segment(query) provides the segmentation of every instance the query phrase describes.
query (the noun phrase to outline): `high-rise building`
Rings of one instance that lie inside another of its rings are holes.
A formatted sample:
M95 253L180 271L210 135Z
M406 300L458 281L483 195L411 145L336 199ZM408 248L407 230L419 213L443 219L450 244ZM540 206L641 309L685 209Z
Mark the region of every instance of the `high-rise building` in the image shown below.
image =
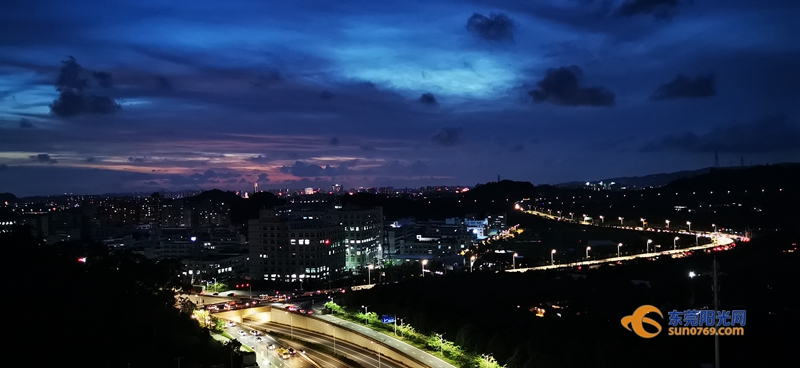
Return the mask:
M315 218L284 208L261 211L259 219L251 220L249 224L249 236L250 274L252 279L292 282L308 280L333 280L342 276L345 270L344 228L337 223L323 219Z
M376 265L384 259L383 236L383 213L381 207L365 208L354 206L343 206L337 202L332 205L328 204L319 205L307 204L285 207L279 210L290 211L295 215L308 219L320 219L337 224L343 228L344 234L344 244L346 248L346 269L352 273L366 273L369 265Z
M332 184L332 191L334 194L338 194L342 192L342 185L338 184L334 184L333 186Z

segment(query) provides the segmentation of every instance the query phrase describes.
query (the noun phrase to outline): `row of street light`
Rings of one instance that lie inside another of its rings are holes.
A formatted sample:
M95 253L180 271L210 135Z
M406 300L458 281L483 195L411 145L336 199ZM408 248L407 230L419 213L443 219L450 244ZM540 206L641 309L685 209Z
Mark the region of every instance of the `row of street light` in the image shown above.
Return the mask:
M647 223L645 218L639 218L643 225L643 228L646 228ZM688 227L688 231L691 231L691 226L692 222L687 220L686 224ZM601 215L597 217L601 220L601 224L605 224L604 223L605 216ZM620 216L618 219L620 221L620 225L624 225L624 219L626 218ZM671 221L667 219L665 221L667 230L668 228L669 230ZM574 213L569 211L570 220L574 222ZM711 224L714 230L712 231L717 232L717 227L715 224ZM548 213L552 216L552 209L547 209ZM586 218L590 218L585 213L583 216L585 221ZM556 211L560 218L562 211Z

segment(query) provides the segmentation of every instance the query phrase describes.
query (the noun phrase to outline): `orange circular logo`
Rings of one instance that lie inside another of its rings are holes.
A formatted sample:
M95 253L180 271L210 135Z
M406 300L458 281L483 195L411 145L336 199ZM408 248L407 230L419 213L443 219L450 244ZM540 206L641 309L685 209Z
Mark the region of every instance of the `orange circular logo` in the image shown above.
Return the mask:
M621 323L627 330L632 331L642 338L652 338L658 335L663 330L660 324L651 318L645 316L650 313L657 313L662 319L663 316L659 309L651 305L643 305L636 309L633 314L622 318ZM652 333L645 330L643 324L647 324L656 328L657 332Z

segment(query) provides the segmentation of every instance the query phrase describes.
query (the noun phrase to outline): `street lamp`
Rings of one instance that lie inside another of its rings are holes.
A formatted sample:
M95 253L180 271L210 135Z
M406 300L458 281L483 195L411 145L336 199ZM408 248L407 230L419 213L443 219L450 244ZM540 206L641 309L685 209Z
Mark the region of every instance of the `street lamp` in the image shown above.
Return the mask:
M602 216L599 216L599 217L601 220L601 224L604 224L604 216L600 215Z
M688 226L688 231L691 232L691 221L687 221L686 223Z
M440 341L440 352L444 357L443 352L443 340L444 342L443 335L447 333L446 332L441 334L438 333L435 333L436 336L439 337Z
M649 244L653 243L651 239L648 239L646 245L646 253L649 253Z
M378 346L378 368L380 368L381 364L381 359L380 361L381 355L381 353L380 344L377 344L373 341L369 341L372 343L370 344L374 344Z
M679 240L679 237L676 236L674 239L674 242L673 249L676 249L677 245L677 241Z
M470 273L474 272L473 271L473 266L476 259L475 255L471 256L470 261Z
M588 245L586 248L586 257L588 260L589 256L589 252L591 249L590 245L589 247Z
M712 224L712 226L714 229L714 233L718 232L716 230L716 225L714 224Z
M516 269L515 260L518 256L517 252L516 254L515 252L512 257L512 261L513 269Z
M373 269L373 265L371 264L369 265L368 266L368 285L371 285L371 270Z
M554 254L556 253L556 249L552 249L551 252L551 265L554 264Z
M365 311L364 313L365 317L365 324L368 324L368 315L367 317L368 310L368 306L366 306L362 305L362 309L363 307Z
M422 276L424 279L425 266L428 262L427 260L423 260L421 261L422 269Z
M620 257L620 247L624 244L620 243L619 243L617 247L617 256Z
M574 213L570 212L569 214L571 218L571 221L574 221Z
M643 224L643 228L646 228L646 219L642 218L640 220Z
M666 228L669 229L670 220L666 220Z
M625 224L623 224L624 217L618 217L618 218L620 222L621 226Z

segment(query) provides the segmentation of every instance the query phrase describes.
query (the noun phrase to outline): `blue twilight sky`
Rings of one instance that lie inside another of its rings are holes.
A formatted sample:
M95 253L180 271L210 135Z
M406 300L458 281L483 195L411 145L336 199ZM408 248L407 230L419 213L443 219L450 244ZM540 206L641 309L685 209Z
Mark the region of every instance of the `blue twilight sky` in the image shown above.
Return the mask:
M775 163L800 160L800 0L661 0L285 1L34 0L5 3L0 14L0 190L20 195L217 188L247 190L257 181L260 188L281 187L377 186L470 185L502 178L548 183L663 172L712 166L716 149L722 165Z

